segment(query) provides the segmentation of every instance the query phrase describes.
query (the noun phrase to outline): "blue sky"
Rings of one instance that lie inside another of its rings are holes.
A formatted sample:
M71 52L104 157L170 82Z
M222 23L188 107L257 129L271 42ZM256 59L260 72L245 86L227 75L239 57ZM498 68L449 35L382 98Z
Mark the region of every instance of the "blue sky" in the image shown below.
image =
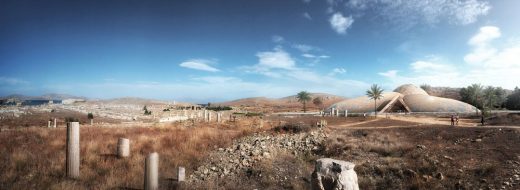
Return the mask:
M520 84L520 26L517 20L520 16L520 1L508 0L487 1L483 0L409 0L405 1L363 0L211 1L65 1L7 0L0 3L0 95L17 94L36 95L47 93L65 93L93 98L111 98L128 96L172 100L207 102L259 96L281 97L295 94L302 90L328 93L350 97L361 95L373 83L379 84L389 91L401 84L408 83L438 86L462 87L474 83L498 86L511 89Z

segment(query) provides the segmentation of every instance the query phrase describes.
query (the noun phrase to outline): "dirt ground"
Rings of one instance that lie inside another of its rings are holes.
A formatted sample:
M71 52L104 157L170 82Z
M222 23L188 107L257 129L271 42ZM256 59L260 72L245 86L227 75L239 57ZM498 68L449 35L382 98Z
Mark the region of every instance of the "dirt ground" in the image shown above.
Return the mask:
M520 189L520 135L516 116L505 114L488 119L490 126L478 127L478 118L462 118L458 127L449 126L449 118L421 117L382 117L377 119L368 117L314 117L310 116L289 118L276 116L250 117L241 118L236 122L223 125L185 122L172 125L147 125L152 127L134 127L128 128L96 126L83 128L81 132L81 155L87 155L82 159L81 180L69 180L63 174L63 157L65 148L64 129L48 129L44 127L23 127L23 119L1 124L12 129L0 132L0 189L138 189L142 187L142 163L145 155L153 150L161 153L161 184L163 189L177 188L172 183L176 167L181 165L187 167L187 176L196 168L203 164L210 152L229 146L233 140L257 133L267 132L275 135L280 133L272 130L281 125L304 126L310 130L297 130L298 133L310 133L314 131L316 121L327 120L328 126L324 129L327 137L320 147L305 154L294 154L282 151L274 152L271 159L262 160L252 168L241 173L234 179L223 179L204 187L227 189L309 189L310 177L316 159L326 157L344 160L355 163L361 189ZM132 159L122 159L112 157L118 136L132 138ZM198 187L187 184L181 188ZM263 128L258 127L262 120Z

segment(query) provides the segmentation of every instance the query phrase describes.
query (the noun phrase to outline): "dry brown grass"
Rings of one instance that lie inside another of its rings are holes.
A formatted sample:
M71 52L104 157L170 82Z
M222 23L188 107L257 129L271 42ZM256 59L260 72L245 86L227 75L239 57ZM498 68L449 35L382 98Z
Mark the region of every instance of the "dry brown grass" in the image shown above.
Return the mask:
M39 128L26 128L0 132L0 189L103 189L126 188L143 188L144 160L146 155L152 152L158 152L160 156L160 170L161 184L170 184L176 177L176 170L179 165L187 168L187 175L197 167L200 161L212 150L230 145L234 139L257 131L249 126L243 127L222 126L218 128L214 126L201 126L190 128L171 126L116 128L109 128L89 127L84 124L81 128L81 165L80 169L81 175L80 180L71 180L64 177L66 130L62 128L55 129ZM118 137L130 138L131 142L131 157L119 160L115 155Z

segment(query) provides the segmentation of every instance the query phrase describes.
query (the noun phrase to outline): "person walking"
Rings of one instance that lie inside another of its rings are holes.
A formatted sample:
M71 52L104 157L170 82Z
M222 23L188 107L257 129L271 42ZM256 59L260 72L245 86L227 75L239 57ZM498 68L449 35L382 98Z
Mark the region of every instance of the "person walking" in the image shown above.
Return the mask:
M452 113L451 118L451 126L454 126L455 122L455 117Z
M455 125L458 126L459 124L459 117L458 113L455 117Z
M484 126L485 122L484 115L481 115L481 125Z

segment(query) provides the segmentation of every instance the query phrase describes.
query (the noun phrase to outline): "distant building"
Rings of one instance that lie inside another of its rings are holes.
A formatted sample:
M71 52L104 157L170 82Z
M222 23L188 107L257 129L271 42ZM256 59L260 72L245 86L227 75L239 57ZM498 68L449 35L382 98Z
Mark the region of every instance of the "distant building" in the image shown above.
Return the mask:
M469 104L457 100L432 96L422 89L411 84L406 84L397 88L392 92L384 92L382 98L378 100L375 106L378 113L405 112L440 112L463 113L476 112L477 108ZM347 109L349 113L367 113L374 112L374 100L373 100L366 96L362 96L355 98L345 100L332 105L326 110L329 111L333 108L343 114Z
M63 101L62 99L62 104L73 104L77 102L84 102L87 100L81 99L64 99Z

